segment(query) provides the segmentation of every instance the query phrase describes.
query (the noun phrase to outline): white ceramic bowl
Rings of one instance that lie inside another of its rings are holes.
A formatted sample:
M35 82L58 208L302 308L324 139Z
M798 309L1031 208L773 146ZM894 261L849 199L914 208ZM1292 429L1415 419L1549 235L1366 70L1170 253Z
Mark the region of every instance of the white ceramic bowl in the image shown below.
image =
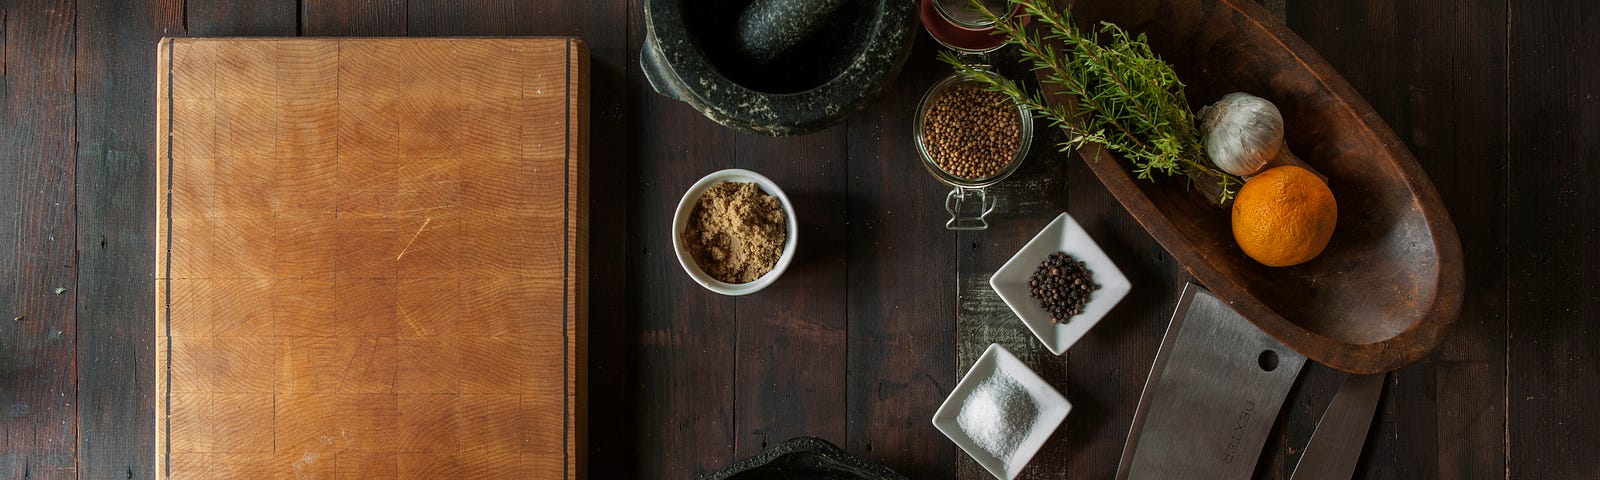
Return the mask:
M737 169L726 169L709 174L691 186L681 199L674 216L672 242L678 261L688 275L701 285L714 292L732 296L745 295L759 291L774 282L786 269L795 255L798 231L796 217L792 204L782 190L768 178L749 170ZM701 269L683 243L683 236L692 213L701 195L711 186L723 182L755 183L765 192L779 200L785 213L787 230L786 241L782 254L773 269L754 281L740 284L723 282L712 277Z
M990 284L1001 298L1051 352L1059 356L1083 336L1127 294L1131 287L1128 280L1073 218L1068 214L1062 213L1024 246L991 277ZM1064 252L1083 262L1101 288L1093 292L1082 312L1074 316L1065 324L1053 324L1050 315L1030 296L1028 282L1035 269L1053 252Z
M1071 410L1072 406L1063 395L1040 377L1019 359L998 344L991 344L973 365L936 412L932 421L934 426L994 476L1001 479L1009 480L1017 476L1053 433ZM1010 376L1034 399L1037 409L1035 417L1026 434L1008 459L1001 459L979 446L961 427L958 419L963 406L976 387L1000 372Z

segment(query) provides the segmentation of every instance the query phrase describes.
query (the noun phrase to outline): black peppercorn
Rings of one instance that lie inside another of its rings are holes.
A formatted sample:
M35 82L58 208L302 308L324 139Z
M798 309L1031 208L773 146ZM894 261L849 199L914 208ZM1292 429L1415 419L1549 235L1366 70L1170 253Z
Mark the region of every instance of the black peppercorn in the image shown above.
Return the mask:
M1051 314L1052 322L1060 324L1066 323L1072 316L1081 314L1092 296L1092 292L1101 287L1093 281L1093 272L1087 269L1083 263L1062 252L1055 252L1046 258L1035 271L1029 281L1029 295L1038 300L1041 307Z

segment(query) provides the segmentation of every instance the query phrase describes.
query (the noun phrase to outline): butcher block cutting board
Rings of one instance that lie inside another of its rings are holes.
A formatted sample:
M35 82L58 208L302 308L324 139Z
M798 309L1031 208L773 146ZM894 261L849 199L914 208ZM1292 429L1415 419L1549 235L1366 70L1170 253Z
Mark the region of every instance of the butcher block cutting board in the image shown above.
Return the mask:
M588 50L577 39L180 39L159 43L157 227L157 464L160 478L376 479L381 478L575 478L583 475L586 331Z

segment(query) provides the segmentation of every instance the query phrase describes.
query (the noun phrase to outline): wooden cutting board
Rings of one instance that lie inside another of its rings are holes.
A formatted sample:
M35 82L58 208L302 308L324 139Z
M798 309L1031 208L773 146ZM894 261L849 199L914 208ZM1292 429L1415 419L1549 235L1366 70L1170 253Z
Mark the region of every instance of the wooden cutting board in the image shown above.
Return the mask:
M159 478L577 478L584 470L588 51L577 39L181 39L159 43L157 269L157 461Z

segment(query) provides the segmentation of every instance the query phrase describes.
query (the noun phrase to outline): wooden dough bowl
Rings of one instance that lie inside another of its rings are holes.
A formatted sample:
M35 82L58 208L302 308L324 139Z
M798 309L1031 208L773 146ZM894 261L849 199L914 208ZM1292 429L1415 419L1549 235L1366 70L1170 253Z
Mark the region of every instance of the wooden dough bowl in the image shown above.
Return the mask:
M1187 85L1186 94L1196 110L1230 92L1243 91L1274 101L1285 117L1287 144L1294 153L1327 177L1339 207L1338 224L1329 246L1318 258L1297 266L1281 268L1263 267L1243 254L1232 237L1229 212L1184 187L1179 179L1138 180L1130 174L1127 162L1095 147L1077 152L1116 198L1198 280L1253 323L1289 347L1330 367L1357 374L1391 371L1421 359L1437 347L1460 310L1463 281L1461 249L1455 229L1432 183L1401 141L1355 90L1306 44L1261 7L1247 0L1129 0L1114 2L1069 2L1080 25L1109 20L1135 33L1146 33L1153 50L1172 65Z

